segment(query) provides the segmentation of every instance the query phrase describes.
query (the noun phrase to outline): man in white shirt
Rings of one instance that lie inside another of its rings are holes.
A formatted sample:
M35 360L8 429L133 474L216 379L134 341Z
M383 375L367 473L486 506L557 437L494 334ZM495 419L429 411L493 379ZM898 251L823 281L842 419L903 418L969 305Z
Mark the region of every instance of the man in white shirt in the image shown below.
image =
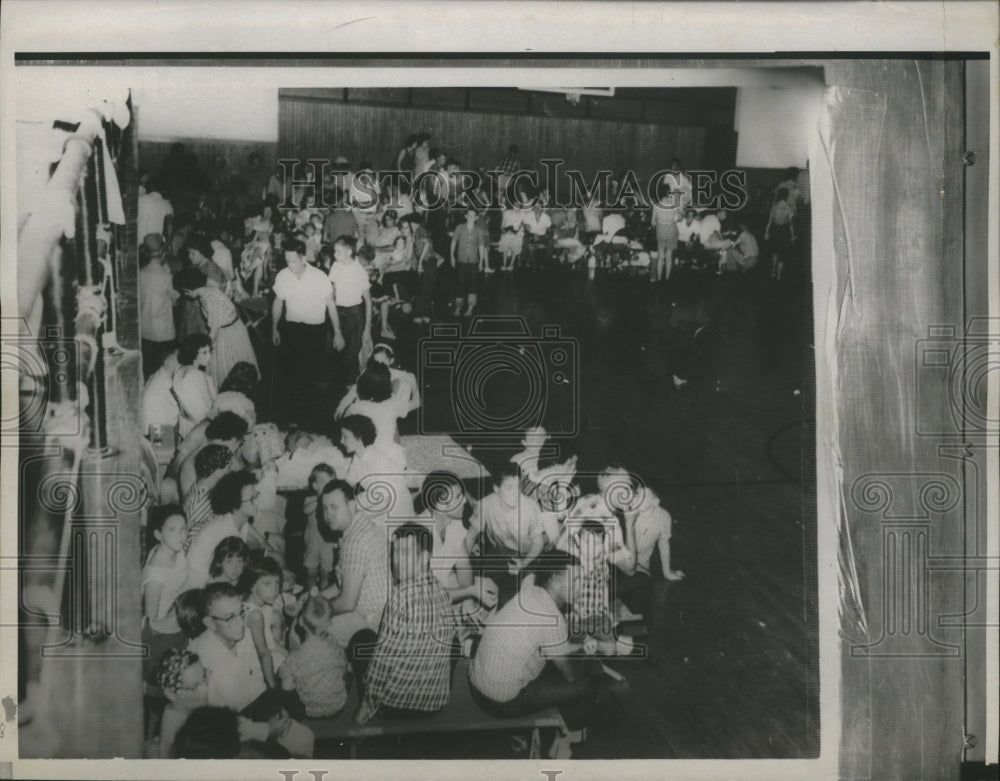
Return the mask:
M477 541L483 556L483 572L496 582L499 592L499 602L501 606L518 591L520 573L534 561L543 550L545 543L544 528L539 507L535 500L525 496L520 491L520 470L516 463L504 462L493 475L494 491L480 501L471 518L467 538L467 546L470 551L477 550Z
M206 631L190 642L189 649L198 656L208 673L208 696L210 705L241 711L263 694L267 688L256 649L244 623L244 607L238 591L228 583L215 583L206 587L202 597L202 611Z
M329 272L329 279L334 289L334 300L343 336L343 346L341 360L345 374L344 380L348 384L353 383L361 369L359 359L362 348L371 343L371 330L372 308L368 273L356 256L357 242L354 237L342 235L336 238L333 245L334 261Z
M536 265L534 258L535 251L540 249L547 254L545 261L551 260L553 247L552 232L552 222L550 216L544 209L540 201L536 201L534 208L523 216L522 223L527 234L529 243L529 254L528 261L529 265Z
M147 191L141 184L137 204L137 236L144 238L152 233L164 238L166 233L166 220L173 215L173 208L170 202L157 191Z
M516 599L511 599L488 622L469 672L470 691L477 704L490 714L500 717L522 716L554 706L559 707L570 734L557 739L565 759L569 756L568 744L584 739L583 731L591 717L597 699L608 685L597 660L569 657L583 646L570 643L564 612L579 587L579 560L570 553L560 552L543 556L532 580L525 580Z
M287 267L278 273L273 286L275 297L272 307L273 343L280 347L279 364L287 381L288 396L285 411L287 417L304 425L318 422L322 409L324 387L329 385L327 366L326 319L328 314L333 325L335 350L343 350L344 343L332 285L323 271L307 263L305 245L299 240L292 239L284 244Z
M166 255L163 238L159 233L152 233L145 236L139 252L140 268L138 276L138 295L143 374L145 379L158 369L163 359L175 346L176 335L173 306L180 296L173 286L172 275L165 262Z

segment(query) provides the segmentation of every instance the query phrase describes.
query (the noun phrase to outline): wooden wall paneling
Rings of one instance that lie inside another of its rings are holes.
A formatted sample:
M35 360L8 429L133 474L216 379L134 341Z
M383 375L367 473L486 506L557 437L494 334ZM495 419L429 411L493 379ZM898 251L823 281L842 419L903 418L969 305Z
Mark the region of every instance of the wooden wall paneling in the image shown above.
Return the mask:
M492 165L504 154L509 143L519 144L521 162L530 167L543 157L562 157L589 176L600 168L653 170L677 154L691 168L700 164L704 154L704 128L644 123L640 124L593 119L483 113L416 108L326 103L282 98L279 111L279 149L282 156L298 157L344 155L356 164L365 158L378 166L388 166L408 133L423 131L432 133L432 143L467 165Z
M861 598L867 618L867 637L850 620L843 624L841 778L958 779L962 745L963 668L960 630L938 626L939 616L962 612L962 573L930 571L927 557L963 553L963 529L960 466L938 454L939 439L919 435L918 423L933 427L946 423L949 390L946 372L927 373L916 358L929 325L960 323L962 302L960 166L953 151L962 123L960 63L937 61L840 61L827 65L827 82L840 90L832 121L830 150L838 196L834 201L835 261L844 297L837 348L839 439L843 465L842 509L851 536Z
M966 306L964 322L968 324L973 317L983 317L989 315L988 286L974 269L986 269L988 261L989 179L990 153L988 104L990 96L989 61L981 60L965 62L965 137L962 151L972 151L976 157L971 165L963 166L965 181L965 244L964 251ZM995 722L990 735L987 716L987 692L997 692L996 668L987 675L987 632L991 632L995 644L997 637L995 606L989 607L986 572L981 560L967 572L966 600L969 613L966 649L967 691L966 732L974 738L965 760L996 764L997 760L998 737ZM967 555L974 558L989 554L988 528L989 524L987 483L990 476L997 473L995 448L975 447L965 460L966 472L965 492ZM976 368L982 368L982 355L969 352L968 376L976 376ZM983 431L973 427L965 441L978 441L984 439ZM983 405L970 405L977 415L985 412ZM991 329L995 339L998 327L994 319ZM994 515L993 522L994 535L998 532Z
M272 170L277 159L277 143L271 142L187 138L167 139L139 139L139 167L155 175L173 144L179 142L184 144L186 151L196 156L203 170L208 171L215 156L220 153L225 160L230 171L238 172L245 166L250 155L254 152L260 152L266 170Z

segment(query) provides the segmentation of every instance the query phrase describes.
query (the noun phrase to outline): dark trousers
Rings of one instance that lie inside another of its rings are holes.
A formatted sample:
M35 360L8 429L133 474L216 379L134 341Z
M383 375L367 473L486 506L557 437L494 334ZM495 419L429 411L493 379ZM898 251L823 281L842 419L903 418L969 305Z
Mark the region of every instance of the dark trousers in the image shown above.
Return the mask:
M369 629L363 629L353 635L348 645L347 655L359 693L359 702L364 700L365 693L365 681L378 639L377 633ZM432 716L439 711L429 711L401 708L385 705L380 705L378 712L379 717L394 719L418 719ZM452 670L460 655L459 650L456 642L452 649Z
M508 565L510 559L521 557L519 552L495 545L487 541L484 534L483 542L484 550L482 555L471 562L472 566L476 573L493 580L498 590L498 598L497 609L501 607L519 591L521 579L519 575L514 575L509 572Z
M349 307L337 307L342 335L345 341L345 346L341 354L341 364L344 375L344 382L348 385L354 383L360 373L359 358L363 339L365 311L363 303L358 305Z
M328 396L330 378L327 369L326 353L327 349L326 324L308 324L284 321L280 328L281 341L279 359L281 370L284 406L282 419L306 427L322 426L332 416Z
M470 682L470 692L476 704L489 714L502 718L516 717L538 712L554 706L558 707L569 731L577 731L587 726L593 714L599 692L599 679L602 675L597 663L588 660L589 673L574 681L568 683L551 661L547 663L538 677L523 688L515 698L506 702L499 702L485 696Z
M651 618L653 587L652 579L648 574L637 571L631 576L627 575L616 569L615 574L615 590L612 596L618 598L634 613L642 615L645 622L649 622Z
M419 317L432 317L432 306L437 276L436 258L432 257L425 261L425 268L420 273L417 283L417 291L414 306L414 314Z

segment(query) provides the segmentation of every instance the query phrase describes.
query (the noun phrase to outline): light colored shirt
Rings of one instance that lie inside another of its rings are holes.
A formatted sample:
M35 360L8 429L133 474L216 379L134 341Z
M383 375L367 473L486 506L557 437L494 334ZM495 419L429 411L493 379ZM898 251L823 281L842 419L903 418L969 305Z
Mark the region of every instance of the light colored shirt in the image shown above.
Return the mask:
M636 519L635 531L636 545L636 569L649 575L651 558L654 550L662 539L669 540L672 534L672 518L669 512L661 506L659 498L647 488ZM664 569L670 567L670 562L664 561L662 565Z
M565 654L567 650L568 632L565 619L547 591L527 581L522 587L517 598L512 598L488 622L470 669L470 682L483 695L498 702L507 702L515 698L521 690L540 675L548 658Z
M494 492L485 497L479 504L471 519L471 526L479 532L484 532L488 539L497 545L510 550L516 550L523 556L530 550L533 540L544 535L538 504L532 499L519 493L516 506L510 509L501 501L499 495Z
M180 295L173 288L172 277L168 268L156 262L151 262L138 272L138 289L140 328L141 339L157 342L173 341L176 337L173 309L173 305Z
M697 234L700 235L700 229L701 227L699 219L695 219L689 224L684 220L679 221L677 225L678 231L678 239L685 242L691 241L692 236Z
M161 620L168 614L176 598L182 591L187 581L188 575L187 559L183 551L178 552L173 567L156 566L151 563L159 546L157 544L150 553L142 572L142 588L144 592L146 587L154 583L163 584L155 614L149 617L154 620Z
M707 214L700 219L699 224L698 233L702 244L707 244L713 235L717 232L721 238L722 229L721 222L715 214Z
M200 580L202 586L208 582L210 567L215 548L225 538L234 536L246 541L250 526L249 522L244 523L242 527L238 530L231 514L226 514L215 518L206 525L192 542L188 551L188 564L190 572L189 584L196 584ZM191 587L200 587L195 585Z
M356 306L362 303L364 293L370 289L370 282L368 273L357 259L349 261L335 261L332 265L329 272L329 280L333 283L335 290L335 301L337 306L342 307Z
M143 420L143 433L148 432L149 426L177 426L179 414L177 403L171 391L173 384L173 372L176 368L176 360L172 365L164 365L151 375L144 385L142 398Z
M452 520L445 529L443 536L438 531L433 516L426 510L417 517L417 521L426 527L432 534L432 548L430 568L437 580L447 589L459 588L459 584L455 566L458 561L467 560L466 531L461 521L457 519Z
M208 700L210 706L225 707L240 711L259 697L267 688L256 649L249 630L233 649L228 648L213 630L207 630L189 642L189 650L196 654L208 672Z
M519 210L512 208L508 208L503 211L501 228L504 229L510 228L520 234L523 230L523 213Z
M210 241L213 249L213 254L211 259L223 272L229 280L235 279L235 272L233 264L232 254L228 247L218 239Z
M544 211L537 215L533 210L524 215L523 219L523 223L528 232L533 235L539 236L544 234L552 225L552 221L548 213Z
M285 301L285 319L289 322L317 325L325 323L327 302L332 292L329 281L323 271L307 264L301 276L297 278L288 267L281 270L276 277L273 288L276 295Z
M625 228L626 222L624 215L613 213L604 217L602 221L602 231L606 236L610 237L615 235Z
M137 205L137 236L140 244L148 234L163 235L164 222L166 217L173 214L173 208L169 201L157 192L148 192L139 195Z
M385 448L376 444L370 447L360 456L356 454L349 461L344 479L353 486L358 486L363 489L358 498L358 504L373 520L377 518L386 521L394 518L411 519L414 515L413 500L407 485L405 455L400 445L392 444Z
M362 580L357 603L353 612L361 616L370 628L377 630L388 595L389 570L388 565L388 541L385 527L377 527L365 517L359 515L344 533L341 544L341 569L345 578L349 571L361 576Z

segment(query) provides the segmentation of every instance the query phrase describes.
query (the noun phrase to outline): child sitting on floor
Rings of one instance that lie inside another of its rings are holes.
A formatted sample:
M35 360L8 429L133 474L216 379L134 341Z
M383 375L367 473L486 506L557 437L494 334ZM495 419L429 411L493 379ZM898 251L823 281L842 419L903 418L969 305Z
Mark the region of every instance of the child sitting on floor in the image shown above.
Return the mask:
M263 558L249 564L241 580L241 591L245 595L244 604L247 609L245 621L254 643L260 662L265 682L269 688L277 688L276 670L280 667L287 654L284 644L283 615L280 609L275 610L274 603L281 593L282 569L272 558Z
M578 525L568 523L566 530L565 549L577 556L580 561L580 577L577 588L571 596L571 606L569 616L569 635L571 643L582 643L588 653L599 652L605 655L616 654L616 647L609 591L609 563L612 557L605 525L593 518L587 518Z
M321 596L311 595L305 602L293 628L300 645L289 654L278 670L283 690L296 692L308 718L325 718L333 716L343 708L347 700L345 675L347 671L346 657L337 642L325 633L334 614L330 603Z

